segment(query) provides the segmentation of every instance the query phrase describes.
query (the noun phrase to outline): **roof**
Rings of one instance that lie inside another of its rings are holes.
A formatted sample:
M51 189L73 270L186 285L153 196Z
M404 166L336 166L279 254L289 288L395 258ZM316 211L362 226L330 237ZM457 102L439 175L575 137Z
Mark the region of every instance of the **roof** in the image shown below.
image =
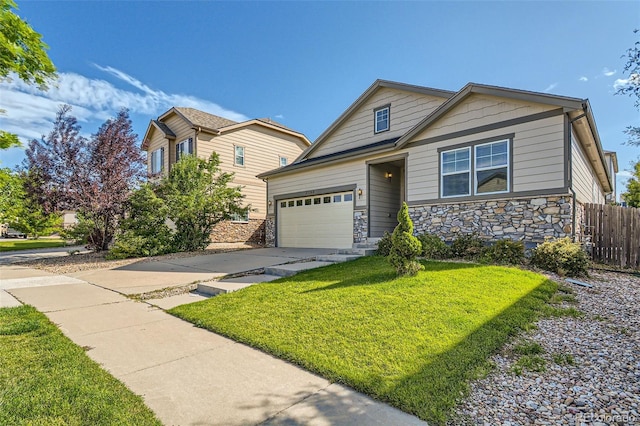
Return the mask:
M212 130L217 130L223 127L235 124L238 122L195 109L187 107L175 107L171 109L176 111L181 115L194 127L201 127ZM161 116L160 119L166 115L170 110Z
M252 125L257 125L275 130L276 131L289 134L300 139L307 148L311 143L303 133L293 130L285 126L270 119L252 119L242 122L233 124L217 129L218 134L238 129Z
M381 87L387 87L447 98L446 101L394 142L393 150L401 149L417 135L466 99L473 94L480 94L556 106L566 113L574 112L574 121L586 119L588 129L591 137L594 141L593 151L588 153L593 157L599 157L605 179L610 187L611 178L607 169L604 165L604 154L588 99L577 98L474 83L469 83L457 92L448 91L381 80L377 80L313 143L293 164L261 174L260 179L331 161L337 161L353 155L390 149L390 141L385 141L379 144L371 144L338 152L312 159L305 158L329 137L332 132L345 121L368 99ZM618 160L613 153L614 161Z
M164 123L157 120L152 120L152 123L167 136L175 138L176 136L174 132Z

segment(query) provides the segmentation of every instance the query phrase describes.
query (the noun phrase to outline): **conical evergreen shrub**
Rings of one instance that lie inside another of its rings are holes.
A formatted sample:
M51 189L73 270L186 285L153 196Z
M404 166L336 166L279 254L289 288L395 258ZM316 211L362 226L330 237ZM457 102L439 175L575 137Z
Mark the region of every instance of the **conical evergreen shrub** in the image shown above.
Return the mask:
M394 230L392 236L392 246L388 257L391 264L396 268L398 275L414 275L424 267L415 259L420 255L422 248L420 241L413 235L413 223L409 215L407 205L404 201L402 207L398 213L398 224Z

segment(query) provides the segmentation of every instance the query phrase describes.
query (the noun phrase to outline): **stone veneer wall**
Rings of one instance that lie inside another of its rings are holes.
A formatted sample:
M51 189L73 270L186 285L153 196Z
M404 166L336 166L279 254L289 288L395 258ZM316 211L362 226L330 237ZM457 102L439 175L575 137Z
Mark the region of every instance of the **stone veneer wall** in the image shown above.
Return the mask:
M432 205L415 205L409 207L409 212L414 224L415 234L428 233L436 234L448 241L453 240L458 232L464 234L476 232L483 239L494 240L507 238L532 242L542 242L546 236L559 238L571 235L572 225L572 200L570 196L549 196L543 197L507 200L494 200ZM575 222L580 223L582 218L577 217Z
M275 247L276 236L275 221L275 216L267 216L265 223L265 247Z
M353 242L356 243L364 242L367 240L368 230L368 221L367 210L354 210L353 229Z
M250 242L260 244L265 244L265 220L261 219L250 219L249 222L242 222L224 221L217 223L211 234L211 242L216 243L243 242Z

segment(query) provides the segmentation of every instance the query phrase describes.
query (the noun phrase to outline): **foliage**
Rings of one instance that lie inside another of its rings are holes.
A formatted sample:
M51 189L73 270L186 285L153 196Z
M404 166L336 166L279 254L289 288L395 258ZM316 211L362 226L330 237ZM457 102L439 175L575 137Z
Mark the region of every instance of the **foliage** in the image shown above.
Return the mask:
M443 241L438 236L431 234L422 234L417 236L417 237L421 244L422 248L421 255L428 259L446 259L450 257L451 253L450 247Z
M51 235L61 229L62 221L62 216L55 213L45 213L41 206L37 204L32 200L25 200L18 211L16 216L13 220L9 221L9 226L30 236L37 240L41 236Z
M82 212L76 212L76 223L69 227L64 229L60 232L60 236L66 240L70 241L74 244L88 244L90 235L91 235L94 229L94 222L86 217Z
M387 231L385 231L383 237L379 240L378 245L377 251L376 253L377 255L386 257L390 254L392 245L392 235Z
M624 73L628 75L626 83L619 87L615 94L620 95L627 95L631 97L635 97L635 107L640 109L640 41L636 41L633 46L626 51L626 57L627 61L623 70ZM640 127L632 126L628 126L624 132L629 138L626 144L640 146ZM636 29L634 33L638 34L640 30Z
M632 177L628 180L627 185L627 191L620 196L624 199L629 207L633 207L640 208L640 160L634 164L634 171Z
M575 276L587 275L587 269L590 263L587 254L582 248L580 244L572 242L568 236L557 240L548 240L536 247L531 258L531 264L545 270L557 273L560 275Z
M477 233L463 234L457 233L451 245L451 253L453 257L471 260L476 260L483 252L484 248L484 244Z
M487 262L492 263L514 265L522 264L525 259L525 247L523 241L515 241L508 239L504 239L498 241L489 247L487 247L483 250L482 259Z
M233 213L246 214L248 208L243 208L239 206L243 198L240 187L233 187L229 185L234 175L230 173L224 173L220 171L220 161L218 155L214 152L208 160L185 154L172 168L168 175L162 179L158 189L159 196L164 199L168 210L168 217L175 225L176 229L173 238L173 248L177 251L191 251L205 249L210 242L210 236L215 224L223 220L230 219Z
M88 357L84 350L70 341L46 316L30 306L0 309L0 358L2 365L0 372L0 425L161 425L152 411L145 406L142 397L136 395Z
M49 48L41 39L41 35L35 31L29 24L14 13L11 9L17 9L16 3L12 0L0 0L0 81L8 80L13 73L26 84L35 85L42 90L46 90L49 82L56 77L56 69L45 51ZM15 146L22 146L17 135L0 130L0 149L5 149ZM0 114L5 112L1 109Z
M432 424L444 424L459 399L468 389L468 382L487 366L491 356L507 342L539 317L540 311L555 290L555 283L538 274L514 268L447 262L425 262L426 269L414 277L397 277L394 269L379 257L372 256L308 271L290 277L172 309L171 313L205 328L227 336L304 367L333 381L338 381L420 417Z
M390 262L396 269L398 275L415 275L424 267L415 259L420 255L422 248L420 241L413 235L413 223L409 215L407 203L403 202L403 204L397 215L398 224L394 230L391 238L392 242L391 249L388 257Z
M0 223L5 223L15 219L22 203L22 199L24 198L24 192L22 180L18 173L13 172L7 168L0 168Z
M71 106L65 105L58 112L53 129L47 138L31 141L26 151L25 166L32 178L28 187L29 195L37 199L46 213L69 209L76 210L95 227L89 234L88 242L95 250L106 250L113 238L119 220L122 216L125 203L131 191L145 175L144 160L137 143L137 135L133 133L127 110L121 110L115 118L107 120L89 141L80 135L80 128L75 117L70 115Z
M115 243L111 248L108 257L114 259L142 256L153 256L167 253L172 251L172 233L166 223L168 216L168 208L164 201L157 196L150 184L144 184L130 196L125 209L125 218L120 221L120 231L116 236Z

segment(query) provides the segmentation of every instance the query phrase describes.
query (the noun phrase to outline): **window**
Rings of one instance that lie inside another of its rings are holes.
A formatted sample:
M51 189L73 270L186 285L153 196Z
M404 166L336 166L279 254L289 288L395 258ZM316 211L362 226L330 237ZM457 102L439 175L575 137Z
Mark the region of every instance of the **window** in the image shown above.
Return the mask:
M288 207L294 207L294 201L292 200L293 201L288 201Z
M303 200L301 199L297 200L296 201L296 206L302 206L303 204Z
M475 146L475 194L490 194L508 191L508 140L488 143Z
M280 167L283 167L287 165L287 158L285 157L279 157L279 161Z
M317 197L313 199L313 203L314 205L321 204L321 198L319 197Z
M234 159L234 164L238 166L244 166L245 164L245 156L244 147L240 146L234 146L234 150L235 154Z
M164 148L159 148L151 153L151 174L156 174L162 172L164 164Z
M378 133L390 130L389 129L389 118L390 106L386 106L381 108L374 110L374 133Z
M333 200L334 204L336 202L341 202L342 197L340 196L342 195L335 195L333 196Z
M280 207L282 208L286 208L287 207L287 203L284 201L280 203Z
M470 147L441 152L441 191L442 197L450 197L455 196L470 195Z
M186 154L192 154L194 153L193 144L193 140L192 138L188 138L176 144L176 162L179 161L182 156Z
M344 194L343 200L346 202L354 200L353 199L353 194Z
M441 197L448 197L491 194L510 191L509 174L509 140L505 139L441 152ZM473 158L471 155L473 147Z
M331 198L330 196L326 196L324 197L323 198L323 202L326 203L331 203Z
M234 213L231 216L231 221L234 222L248 222L249 220L249 214L248 212L244 214Z
M312 204L312 200L310 197L309 199L305 199L304 204L305 206L310 205Z

